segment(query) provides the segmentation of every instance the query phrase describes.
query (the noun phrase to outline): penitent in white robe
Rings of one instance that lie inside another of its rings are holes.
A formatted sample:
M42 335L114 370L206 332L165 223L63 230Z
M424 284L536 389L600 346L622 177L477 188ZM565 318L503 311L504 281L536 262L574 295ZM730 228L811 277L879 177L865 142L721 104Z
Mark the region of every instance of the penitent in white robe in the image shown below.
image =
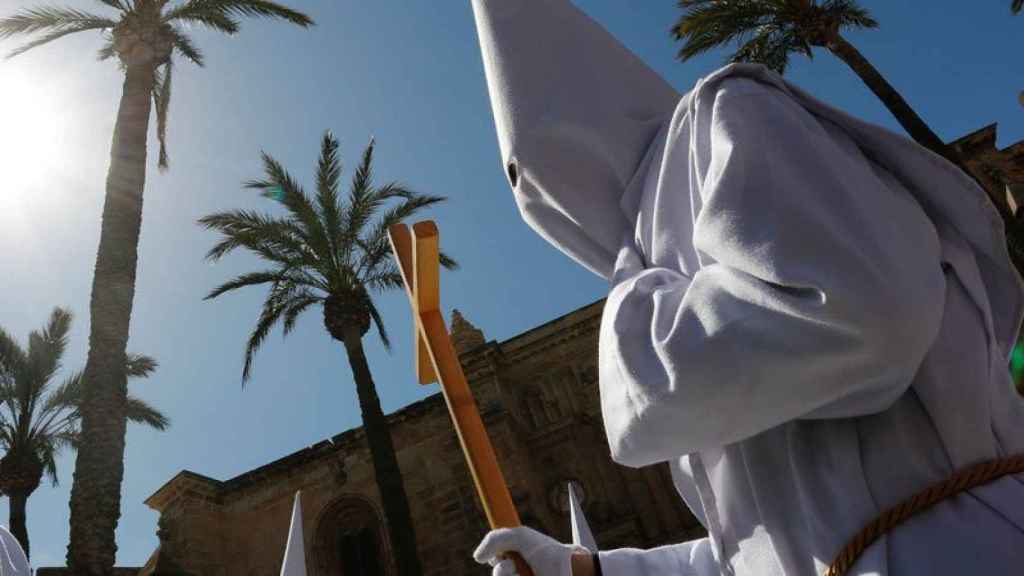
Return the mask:
M1001 220L981 189L951 164L908 140L824 105L761 66L733 65L714 73L683 96L568 0L472 0L501 153L520 212L530 226L573 259L612 282L600 335L600 384L604 423L614 459L631 467L669 461L679 493L708 529L710 538L651 551L623 550L601 552L605 576L662 575L808 576L820 574L853 534L883 510L957 470L994 457L1024 453L1024 405L1012 390L1007 365L1021 319L1022 285L1007 256ZM891 531L864 553L853 574L934 575L1007 574L1024 572L1024 477L1007 477L946 501Z
M600 387L604 419L614 460L631 467L669 461L678 490L711 534L702 540L647 551L618 549L600 554L606 576L651 574L764 576L821 574L849 537L886 508L964 467L999 456L1024 453L1024 405L1012 390L1007 364L1021 316L1021 284L1007 257L1001 222L981 190L949 164L901 137L852 118L817 101L761 67L736 64L713 74L685 96L660 132L622 198L621 207L633 230L621 241L600 335ZM851 574L941 575L1008 574L1024 570L1024 477L1009 476L950 499L891 531L865 552ZM543 229L543 213L533 216Z

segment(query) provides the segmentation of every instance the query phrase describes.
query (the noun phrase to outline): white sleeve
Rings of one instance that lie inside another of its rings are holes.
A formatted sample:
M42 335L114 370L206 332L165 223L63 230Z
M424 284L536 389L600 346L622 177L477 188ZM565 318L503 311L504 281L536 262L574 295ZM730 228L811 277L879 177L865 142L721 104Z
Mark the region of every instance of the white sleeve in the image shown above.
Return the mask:
M938 330L945 293L937 235L930 221L905 189L884 183L877 170L841 132L820 122L781 91L748 79L724 80L715 94L710 123L693 128L706 149L690 149L690 170L702 165L707 168L697 181L702 206L694 226L694 244L703 264L691 278L669 268L645 268L631 240L620 251L600 331L600 384L603 415L614 460L630 466L641 466L744 439L792 419L845 417L883 411L905 391Z
M599 558L603 576L708 576L720 574L720 569L713 556L712 546L708 538L647 550L629 549L622 549L600 552Z

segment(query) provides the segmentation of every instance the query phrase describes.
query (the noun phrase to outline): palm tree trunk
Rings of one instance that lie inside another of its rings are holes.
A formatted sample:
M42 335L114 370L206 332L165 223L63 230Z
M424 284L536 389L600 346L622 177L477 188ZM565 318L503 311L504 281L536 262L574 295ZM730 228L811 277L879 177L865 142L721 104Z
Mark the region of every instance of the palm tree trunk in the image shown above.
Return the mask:
M826 46L830 51L849 66L884 104L910 136L921 145L959 165L959 161L948 148L945 143L910 106L899 93L857 49L837 33Z
M24 551L28 558L30 551L26 522L27 521L26 510L27 500L30 494L19 490L9 494L9 526L11 534L17 539Z
M365 431L386 518L390 538L399 576L418 576L422 574L408 500L387 421L383 413L362 345L361 336L357 327L347 327L343 341L355 381Z
M912 138L921 145L945 158L974 180L986 193L1001 215L1007 230L1006 236L1009 252L1014 263L1024 274L1024 239L1021 238L1020 225L1010 211L1005 198L1005 189L1003 184L995 181L982 171L972 170L958 153L945 143L916 113L897 91L865 57L839 34L835 34L827 44L827 48L851 68L883 103Z
M91 299L89 349L84 376L85 388L82 408L81 443L77 453L70 504L70 540L67 556L68 565L75 574L97 576L111 574L116 553L115 531L119 520L126 424L125 416L126 384L124 362L135 288L138 242L140 233L147 152L147 136L155 69L152 63L128 66L114 132Z

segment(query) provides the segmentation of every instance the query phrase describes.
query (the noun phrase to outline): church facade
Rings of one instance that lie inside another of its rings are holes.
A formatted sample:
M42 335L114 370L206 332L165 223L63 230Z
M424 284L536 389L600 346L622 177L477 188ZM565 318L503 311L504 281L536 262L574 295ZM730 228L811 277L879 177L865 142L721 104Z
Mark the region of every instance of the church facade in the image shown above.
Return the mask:
M701 536L703 530L676 494L665 465L636 470L612 463L601 422L597 383L597 340L602 302L597 302L503 342L486 342L482 334L455 312L452 323L452 336L523 522L565 541L570 540L566 485L574 482L600 547L649 547ZM278 574L287 536L294 493L301 489L307 564L310 575L389 575L395 572L369 454L362 429L354 429L223 482L184 470L145 500L160 516L157 529L161 544L142 573L183 573L206 576L269 576ZM488 574L490 569L473 563L471 552L488 528L440 393L389 415L393 436L411 508L420 558L426 575Z

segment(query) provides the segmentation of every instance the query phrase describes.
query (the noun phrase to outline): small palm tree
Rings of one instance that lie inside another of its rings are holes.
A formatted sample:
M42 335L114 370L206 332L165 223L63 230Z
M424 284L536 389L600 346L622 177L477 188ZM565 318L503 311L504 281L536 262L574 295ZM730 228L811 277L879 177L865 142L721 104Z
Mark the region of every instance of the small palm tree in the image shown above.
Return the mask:
M797 53L812 57L812 46L825 48L849 66L884 104L910 136L920 144L958 164L959 160L938 135L925 123L900 94L862 54L841 35L844 29L872 29L878 27L878 22L853 0L759 0L678 0L684 13L672 29L673 36L684 43L677 56L684 61L722 45L735 42L740 46L729 58L735 62L758 62L782 74L788 66L790 55Z
M44 473L55 486L57 482L56 456L64 448L76 448L79 440L79 425L84 384L81 372L73 373L54 389L52 382L60 370L72 318L70 312L56 307L44 329L29 334L27 349L23 348L0 327L0 447L6 452L0 460L0 493L10 498L10 528L28 556L30 549L26 525L26 506L28 498L39 487ZM126 412L127 419L162 431L170 424L167 417L144 401L128 395ZM147 377L158 366L152 358L139 355L127 355L124 364L125 377Z
M282 217L242 210L212 214L198 221L205 228L219 232L223 237L206 255L213 262L238 248L246 249L271 264L266 270L243 274L211 291L207 300L249 286L270 285L258 321L247 342L242 373L243 385L251 376L253 356L276 323L280 323L286 336L304 311L321 305L324 325L329 335L344 346L353 374L370 452L400 575L409 576L421 574L409 506L388 425L380 403L361 342L373 324L385 347L390 348L387 332L370 293L402 288L403 280L389 251L388 228L441 201L443 197L415 194L396 182L374 187L372 182L373 140L365 150L354 175L346 201L339 197L340 164L337 141L328 131L323 138L317 170L315 199L311 199L275 159L263 153L265 178L248 182L245 187L262 191L263 195L282 204L288 213ZM441 264L450 269L457 267L454 261L442 254Z
M126 396L122 363L126 351L134 294L147 158L147 137L151 113L156 112L156 130L160 145L159 164L163 169L169 164L165 144L175 56L202 67L204 56L185 30L194 25L231 35L240 30L240 17L263 17L281 19L306 28L313 23L309 17L270 0L95 0L116 12L110 17L77 9L46 6L23 10L0 20L0 39L17 36L35 37L9 54L13 57L72 34L90 31L102 32L105 40L98 57L102 60L116 58L125 76L114 131L91 298L89 350L84 374L90 384L82 408L82 437L77 456L72 489L68 564L76 574L106 574L114 565L116 548L115 533L120 515L120 495L123 472Z

